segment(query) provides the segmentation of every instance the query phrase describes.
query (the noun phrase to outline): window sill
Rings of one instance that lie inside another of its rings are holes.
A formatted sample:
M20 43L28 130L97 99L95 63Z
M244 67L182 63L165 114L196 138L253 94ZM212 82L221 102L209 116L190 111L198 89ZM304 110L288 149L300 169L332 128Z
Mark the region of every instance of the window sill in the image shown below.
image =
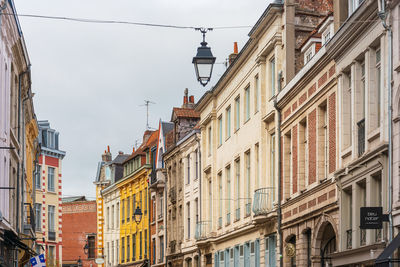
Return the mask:
M367 139L369 143L370 142L371 142L376 139L380 137L380 127L378 127L378 128L374 130L369 132L368 135Z
M225 142L229 140L231 136L228 136L225 140Z
M234 130L234 134L236 134L240 129L240 127Z
M56 194L58 194L54 191L49 191L48 189L47 193Z
M249 118L245 120L244 124L245 124L250 121L251 118L249 116Z
M352 147L351 145L341 151L341 155L342 159L347 157L351 155L352 153Z

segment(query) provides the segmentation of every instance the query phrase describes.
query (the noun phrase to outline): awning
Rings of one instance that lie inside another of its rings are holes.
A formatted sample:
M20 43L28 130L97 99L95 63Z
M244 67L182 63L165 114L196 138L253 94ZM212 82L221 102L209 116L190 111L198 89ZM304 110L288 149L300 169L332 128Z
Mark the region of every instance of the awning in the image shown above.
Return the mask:
M7 241L13 245L20 248L25 251L31 255L37 255L37 253L24 243L20 240L20 239L14 232L10 230L6 230L4 233L4 236Z
M390 262L400 262L400 259L392 259L390 258L395 250L400 247L400 232L392 241L383 251L378 257L375 261L375 266L380 267L388 267Z

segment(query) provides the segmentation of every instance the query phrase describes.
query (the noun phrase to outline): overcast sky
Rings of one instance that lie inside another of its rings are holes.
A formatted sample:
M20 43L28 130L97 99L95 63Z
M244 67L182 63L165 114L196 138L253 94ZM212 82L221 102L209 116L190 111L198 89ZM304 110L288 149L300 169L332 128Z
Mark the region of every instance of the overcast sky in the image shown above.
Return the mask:
M110 145L113 157L120 151L130 153L136 141L141 141L143 132L146 128L146 109L142 105L146 99L157 103L150 106L150 126L157 127L159 119L170 121L172 107L181 105L184 89L189 87L189 95L195 95L195 102L218 80L225 70L225 65L219 64L215 65L212 80L205 89L196 81L192 59L201 40L200 33L190 29L173 29L111 24L95 24L19 17L32 64L32 74L35 109L38 120L49 120L52 128L60 132L60 148L66 151L66 156L63 161L63 195L85 195L90 198L95 196L94 181L97 165L106 146ZM17 12L21 14L33 14L111 20L117 20L186 26L216 27L221 26L254 25L270 1L264 0L205 0L201 1L175 0L115 0L111 1L99 0L15 0ZM248 39L247 35L251 28L233 29L215 30L207 34L206 40L218 62L223 62L233 50L233 42L237 40L240 50Z

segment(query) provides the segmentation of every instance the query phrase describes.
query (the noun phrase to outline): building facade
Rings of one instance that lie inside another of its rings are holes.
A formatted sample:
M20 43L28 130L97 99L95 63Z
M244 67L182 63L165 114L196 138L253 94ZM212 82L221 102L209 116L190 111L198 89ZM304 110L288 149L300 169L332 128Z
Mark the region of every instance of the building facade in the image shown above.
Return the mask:
M166 261L169 266L187 266L195 263L194 258L197 253L193 238L195 230L193 212L196 210L195 203L188 194L195 193L193 200L198 196L198 186L193 185L193 189L190 184L197 183L190 176L190 172L195 178L196 175L190 171L195 155L192 155L192 145L197 141L191 142L187 139L195 139L193 131L199 120L200 114L194 110L194 96L188 96L188 91L186 88L185 92L183 104L180 108L175 107L172 112L171 121L174 125L174 130L169 133L166 138L167 148L163 156L165 167L167 174L167 196L166 207L167 211L166 238L167 244ZM198 143L194 145L198 148Z
M312 34L300 45L303 52L297 60L303 60L304 65L295 76L282 90L277 96L277 110L280 114L281 118L279 127L281 147L281 169L280 173L281 187L283 259L284 266L331 266L331 254L336 252L339 239L338 225L339 221L339 207L337 201L336 183L334 177L337 161L337 88L335 64L326 51L326 46L331 40L325 36L333 36L333 16L327 13L327 15ZM311 47L312 56L308 52Z
M66 154L64 151L60 150L59 143L59 134L55 129L51 128L49 121L38 121L39 129L39 142L41 149L38 163L39 165L35 183L36 197L35 195L36 239L36 252L46 254L46 261L48 266L60 266L62 263L62 160Z
M389 240L390 230L387 223L383 223L383 229L360 229L360 207L382 207L384 213L389 213L391 188L388 177L388 142L389 138L388 125L388 91L388 70L387 66L388 54L388 36L377 14L378 10L378 1L349 2L349 7L341 6L335 9L335 18L341 21L347 20L338 30L326 48L331 51L336 64L336 70L338 78L338 170L334 173L337 183L340 213L339 218L339 233L338 252L332 255L332 265L337 266L347 266L368 265L373 263L385 246L385 242Z
M150 261L150 224L149 215L150 211L149 206L149 181L151 174L152 167L151 162L151 148L156 146L158 131L150 131L148 130L144 133L142 145L127 158L123 164L124 170L124 176L116 185L120 192L120 265L125 266L147 266ZM140 209L142 214L139 218L135 216L135 211Z
M152 158L152 169L150 183L150 192L151 196L150 209L150 218L151 246L150 261L152 266L165 266L166 236L166 232L165 228L166 224L166 188L165 184L166 180L166 172L164 160L164 153L167 148L167 135L173 131L174 124L169 122L164 122L160 120L159 124L157 145L151 150Z
M89 201L83 196L81 197L70 197L62 199L63 227L63 250L62 267L86 267L95 266L96 250L95 248L97 239L96 233L97 229L96 225L97 221L96 216L97 212L95 200Z

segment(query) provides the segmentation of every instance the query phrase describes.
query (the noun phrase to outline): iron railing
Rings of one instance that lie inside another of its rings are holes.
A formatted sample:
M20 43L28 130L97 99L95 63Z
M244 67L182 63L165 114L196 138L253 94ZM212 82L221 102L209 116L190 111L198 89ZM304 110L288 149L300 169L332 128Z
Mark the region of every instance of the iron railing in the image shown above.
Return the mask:
M350 229L346 231L346 247L347 249L351 249L352 247L352 229Z
M357 124L358 128L358 155L359 157L364 153L365 149L365 119L361 119Z
M175 204L176 202L176 191L175 187L171 187L169 191L169 198L172 204Z
M24 203L24 228L30 228L32 232L34 232L36 231L35 220L35 214L33 209L31 203Z
M272 187L268 187L266 188L262 188L255 190L254 194L253 207L253 212L256 216L259 215L265 215L270 212L273 206L274 188Z
M382 241L382 233L383 233L382 229L376 229L375 234L375 242L379 242Z
M151 184L153 184L157 182L157 177L156 170L153 168L150 175L150 180Z
M201 221L196 224L195 239L197 240L201 240L206 239L211 231L211 221Z
M366 229L360 229L360 244L361 246L366 245Z

